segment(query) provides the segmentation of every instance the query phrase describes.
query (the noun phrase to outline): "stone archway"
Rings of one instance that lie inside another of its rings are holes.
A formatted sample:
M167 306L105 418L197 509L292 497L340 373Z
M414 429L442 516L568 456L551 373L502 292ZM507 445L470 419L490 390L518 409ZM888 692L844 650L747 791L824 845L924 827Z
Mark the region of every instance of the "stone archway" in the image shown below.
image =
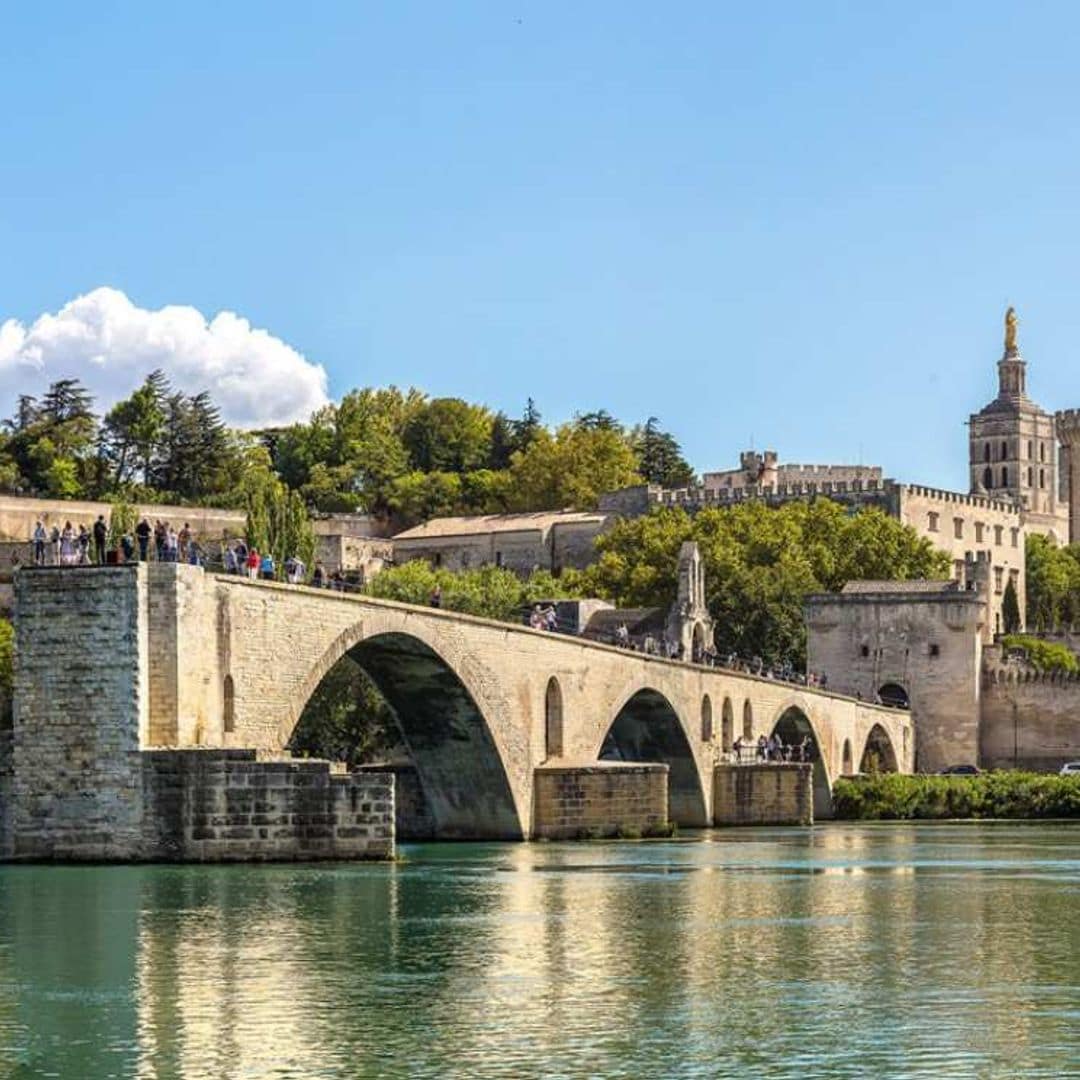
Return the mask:
M315 673L320 678L306 690L305 702L337 660L346 655L364 670L391 708L409 757L414 765L435 830L440 837L466 839L522 839L525 833L505 764L483 711L456 671L433 646L408 633L391 631L354 639L341 639L332 646L326 663L320 664ZM282 732L282 744L286 746L291 730ZM561 692L559 710L561 725Z
M897 757L889 735L881 724L874 724L868 735L859 766L859 772L866 773L899 772Z
M634 692L617 711L606 733L597 756L600 760L616 760L668 764L669 818L681 826L696 828L705 827L710 823L700 772L681 719L669 700L657 690L647 687Z
M888 682L879 687L878 694L881 704L895 708L909 709L909 694L905 687L895 682Z
M831 786L820 743L812 721L800 705L790 704L780 712L773 727L772 734L779 737L786 746L806 747L805 759L812 764L814 819L819 820L831 818L832 814Z

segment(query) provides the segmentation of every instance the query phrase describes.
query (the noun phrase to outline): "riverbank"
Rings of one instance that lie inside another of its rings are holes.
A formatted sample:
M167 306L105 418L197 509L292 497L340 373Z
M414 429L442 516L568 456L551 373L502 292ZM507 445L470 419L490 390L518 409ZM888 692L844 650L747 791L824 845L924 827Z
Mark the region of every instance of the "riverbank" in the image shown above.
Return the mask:
M905 820L978 819L1015 819L1080 818L1080 777L1012 771L995 771L972 776L917 775L884 774L836 780L833 791L833 810L836 820Z

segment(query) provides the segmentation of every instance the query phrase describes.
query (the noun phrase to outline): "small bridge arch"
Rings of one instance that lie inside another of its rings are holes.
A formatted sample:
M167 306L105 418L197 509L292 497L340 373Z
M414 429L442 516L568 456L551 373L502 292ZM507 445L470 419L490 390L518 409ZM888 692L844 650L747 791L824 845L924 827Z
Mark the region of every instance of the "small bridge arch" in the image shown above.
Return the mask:
M813 803L815 820L830 818L832 814L831 783L821 741L811 717L801 701L792 700L780 708L773 725L772 734L779 737L786 746L807 746L807 759L812 765Z
M639 762L658 762L668 765L669 817L683 827L705 827L711 822L700 771L687 731L685 722L667 696L650 686L643 686L630 694L615 711L596 756L601 760L615 760Z
M859 767L860 773L895 772L899 771L897 755L891 739L883 726L879 723L875 723L868 734Z

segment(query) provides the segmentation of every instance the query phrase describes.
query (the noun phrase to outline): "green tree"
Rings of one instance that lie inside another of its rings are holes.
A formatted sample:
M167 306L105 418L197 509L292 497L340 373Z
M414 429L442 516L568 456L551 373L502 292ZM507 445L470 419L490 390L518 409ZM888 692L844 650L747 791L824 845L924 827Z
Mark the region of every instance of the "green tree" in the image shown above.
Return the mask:
M1054 642L1048 642L1032 636L1020 634L1007 634L1001 639L1004 649L1022 649L1026 654L1028 662L1039 671L1056 671L1075 675L1080 669L1080 663L1070 649L1064 645Z
M261 554L271 553L277 567L281 568L287 558L298 555L310 569L314 562L315 538L305 504L297 492L290 491L270 469L268 458L250 468L242 489L243 502L246 512L246 535L249 544Z
M485 467L490 459L493 417L486 408L455 398L439 398L431 401L411 417L403 430L403 438L414 468L426 472L464 472Z
M1011 575L1005 587L1002 603L1002 615L1005 633L1009 635L1017 633L1020 629L1020 616L1018 600L1015 586Z
M561 426L554 435L543 429L536 434L527 448L514 454L511 467L511 504L513 509L524 510L558 509L567 507L594 509L601 495L640 482L634 453L621 429L601 425L587 426L571 424Z
M661 430L656 417L649 417L644 426L634 431L631 438L638 461L638 471L645 481L668 488L686 487L694 482L694 471L683 457L678 443L672 435Z
M165 425L165 408L169 393L168 383L161 371L155 371L127 398L117 403L105 416L100 435L101 455L107 464L110 474L110 486L114 488L124 487L138 476L143 484L149 483Z

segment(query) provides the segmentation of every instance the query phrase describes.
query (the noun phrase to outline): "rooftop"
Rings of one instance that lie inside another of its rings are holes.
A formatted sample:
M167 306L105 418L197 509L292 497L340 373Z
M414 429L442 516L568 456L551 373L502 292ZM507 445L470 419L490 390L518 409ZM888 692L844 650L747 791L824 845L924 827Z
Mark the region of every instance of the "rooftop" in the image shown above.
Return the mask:
M557 524L602 524L606 519L606 515L594 512L564 510L509 514L498 514L434 518L422 524L396 534L394 540L403 540L536 530L544 532Z

